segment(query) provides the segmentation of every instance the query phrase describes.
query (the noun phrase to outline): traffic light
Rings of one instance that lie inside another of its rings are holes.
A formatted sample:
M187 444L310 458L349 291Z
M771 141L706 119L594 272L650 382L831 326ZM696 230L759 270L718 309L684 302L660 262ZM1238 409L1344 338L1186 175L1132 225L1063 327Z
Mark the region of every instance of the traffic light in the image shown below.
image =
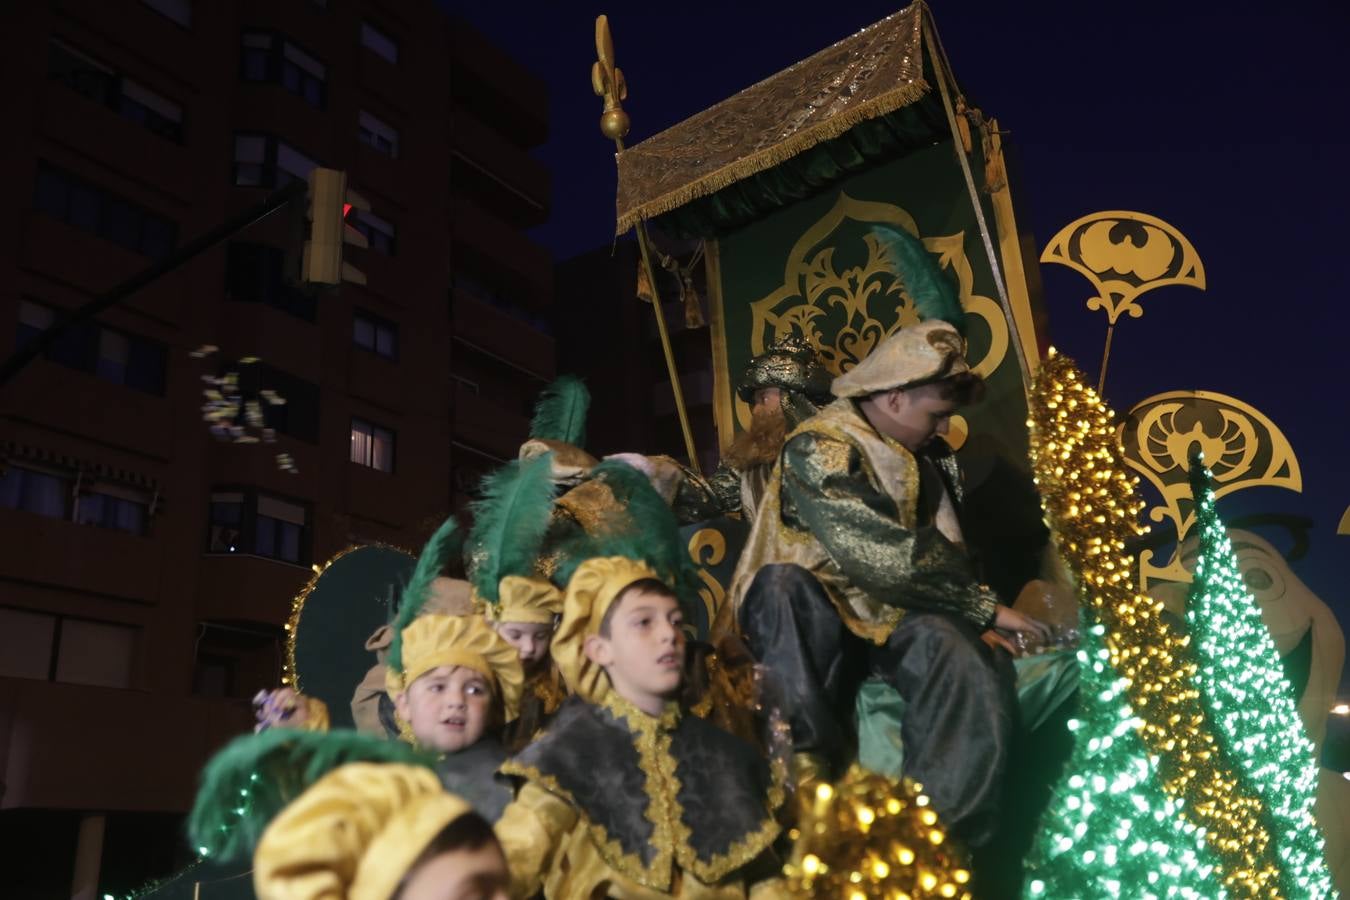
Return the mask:
M352 209L370 210L369 203L357 193L347 188L347 174L340 170L316 168L309 174L308 208L309 236L304 245L301 273L302 282L337 285L343 281L366 284L365 274L343 260L343 244L349 244L363 249L369 246L364 234L347 222L347 217Z

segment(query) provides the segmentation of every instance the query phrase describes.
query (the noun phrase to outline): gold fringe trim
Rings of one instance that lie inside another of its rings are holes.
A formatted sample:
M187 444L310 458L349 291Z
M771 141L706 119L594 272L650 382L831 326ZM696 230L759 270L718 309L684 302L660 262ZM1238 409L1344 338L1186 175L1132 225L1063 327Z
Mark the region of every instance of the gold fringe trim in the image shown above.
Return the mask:
M932 90L924 78L918 78L838 114L779 143L742 157L671 191L646 201L627 211L620 211L615 235L623 235L640 222L659 216L789 160L816 145L838 137L865 121L891 113L915 102ZM637 152L643 147L641 143L619 155L620 166L624 155Z

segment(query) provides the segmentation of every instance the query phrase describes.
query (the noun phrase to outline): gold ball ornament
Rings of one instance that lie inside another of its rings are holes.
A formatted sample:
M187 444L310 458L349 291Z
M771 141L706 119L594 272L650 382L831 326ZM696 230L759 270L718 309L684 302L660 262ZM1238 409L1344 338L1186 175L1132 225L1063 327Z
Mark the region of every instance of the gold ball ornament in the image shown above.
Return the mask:
M601 115L600 127L603 134L613 140L619 140L628 134L630 127L630 118L622 108L608 109Z
M869 772L855 765L834 785L821 783L800 793L801 810L792 855L784 870L792 898L838 898L842 900L923 900L930 898L970 899L970 870L965 850L947 836L920 785L909 779L897 780Z

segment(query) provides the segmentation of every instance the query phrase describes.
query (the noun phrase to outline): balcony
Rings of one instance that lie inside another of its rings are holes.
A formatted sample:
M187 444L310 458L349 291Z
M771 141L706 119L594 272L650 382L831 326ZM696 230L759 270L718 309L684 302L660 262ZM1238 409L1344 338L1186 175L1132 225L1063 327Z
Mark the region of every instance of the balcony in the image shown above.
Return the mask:
M454 289L452 293L453 337L545 380L553 379L556 370L556 349L554 339L507 313L469 295L464 290Z
M165 398L103 380L93 374L73 369L49 360L39 359L29 364L19 375L12 396L10 413L55 431L83 436L112 447L133 452L139 456L165 460L171 456L172 443L170 402ZM174 378L171 362L167 378Z
M455 388L452 415L454 438L469 446L478 448L499 459L514 459L518 454L519 448L529 434L529 419L525 416L511 412L482 397L461 383L457 383Z
M0 545L16 549L0 555L0 578L21 582L53 585L79 592L117 598L141 604L158 604L162 571L162 543L149 538L90 525L82 525L21 510L0 509Z
M241 554L204 555L198 570L197 618L221 622L245 622L281 626L287 621L291 610L292 601L312 576L310 568L261 557Z
M186 811L192 802L199 771L211 754L253 724L248 704L244 703L0 677L0 782L6 786L0 808L91 809L110 811Z
M467 271L491 273L491 280L501 285L506 292L523 298L531 305L540 307L551 302L553 287L553 264L549 252L506 223L465 198L456 196L451 202L451 224L454 266L458 269L462 264Z
M519 62L489 42L482 34L460 19L454 19L450 25L451 89L456 101L468 107L519 145L527 148L537 146L548 138L547 110L548 96L546 84L523 68Z
M184 202L192 200L197 172L190 155L183 146L161 137L122 117L105 105L94 102L56 81L49 81L46 86L40 128L41 134L64 146L79 150L90 147L99 147L98 161L132 180L140 180L152 172L154 186Z
M452 166L451 187L454 194L471 196L481 205L500 213L518 227L527 228L541 224L547 219L551 184L550 173L541 163L470 113L457 107L452 113L451 130L451 150L465 162Z

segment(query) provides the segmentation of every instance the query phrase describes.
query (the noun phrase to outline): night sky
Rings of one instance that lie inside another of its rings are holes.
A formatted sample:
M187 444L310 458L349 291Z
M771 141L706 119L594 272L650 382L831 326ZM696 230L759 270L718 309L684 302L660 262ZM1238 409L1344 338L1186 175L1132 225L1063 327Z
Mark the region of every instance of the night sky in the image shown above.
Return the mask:
M1016 199L1041 248L1064 225L1089 212L1119 208L1150 213L1173 224L1194 243L1206 269L1208 289L1162 288L1142 296L1143 318L1122 320L1116 331L1106 393L1117 411L1164 390L1207 389L1235 396L1261 410L1285 432L1302 466L1304 493L1255 488L1220 500L1222 517L1284 512L1312 518L1311 550L1294 570L1334 609L1350 633L1350 589L1346 583L1350 536L1336 535L1337 521L1350 504L1350 484L1339 463L1350 447L1350 409L1344 352L1350 273L1344 262L1350 204L1350 133L1344 101L1349 6L1331 3L934 3L934 20L968 99L1010 132L1021 167ZM627 76L633 144L901 8L902 0L812 4L701 2L525 5L440 0L549 83L551 139L535 153L553 172L552 218L533 235L561 260L612 241L615 176L610 144L597 130L601 105L589 85L595 14L609 14L619 64ZM1066 267L1042 266L1052 341L1095 379L1105 333L1105 313L1085 309L1090 283ZM1283 550L1290 540L1267 530L1264 534Z

